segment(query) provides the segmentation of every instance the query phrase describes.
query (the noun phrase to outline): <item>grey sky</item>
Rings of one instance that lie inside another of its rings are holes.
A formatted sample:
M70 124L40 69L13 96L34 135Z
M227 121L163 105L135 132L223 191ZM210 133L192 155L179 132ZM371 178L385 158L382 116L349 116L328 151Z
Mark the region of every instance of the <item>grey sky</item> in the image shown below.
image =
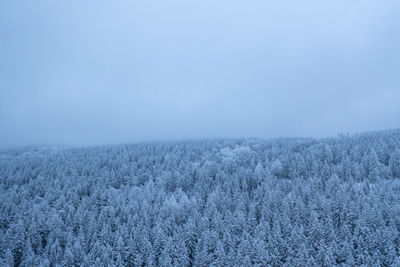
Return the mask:
M0 1L0 146L11 146L52 143L75 144L118 143L148 140L223 137L322 136L400 127L400 1L353 0L323 1L208 0L128 1L28 1Z

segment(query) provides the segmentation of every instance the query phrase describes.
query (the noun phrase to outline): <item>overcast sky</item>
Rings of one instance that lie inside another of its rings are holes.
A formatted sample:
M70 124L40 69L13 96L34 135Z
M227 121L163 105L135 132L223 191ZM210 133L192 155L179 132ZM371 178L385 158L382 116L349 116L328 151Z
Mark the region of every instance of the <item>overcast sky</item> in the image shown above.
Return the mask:
M118 143L142 141L220 137L335 136L339 133L349 133L400 127L400 1L339 0L331 1L203 0L77 1L12 0L0 2L0 147L43 144L89 144Z

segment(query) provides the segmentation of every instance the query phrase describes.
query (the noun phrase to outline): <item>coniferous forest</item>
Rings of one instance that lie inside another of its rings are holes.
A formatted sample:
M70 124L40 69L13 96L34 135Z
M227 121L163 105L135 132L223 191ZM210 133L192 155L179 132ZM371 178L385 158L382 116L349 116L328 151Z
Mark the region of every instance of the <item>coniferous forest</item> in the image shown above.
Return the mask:
M90 147L35 147L7 150L0 152L0 266L400 266L400 129L341 136L334 138L221 139L174 142L160 142Z

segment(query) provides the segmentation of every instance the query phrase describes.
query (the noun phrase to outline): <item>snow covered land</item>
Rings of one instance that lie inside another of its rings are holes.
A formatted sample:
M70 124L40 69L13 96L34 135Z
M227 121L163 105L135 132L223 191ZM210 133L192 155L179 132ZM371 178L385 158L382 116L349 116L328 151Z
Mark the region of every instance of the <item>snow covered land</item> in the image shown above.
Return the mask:
M31 148L2 151L0 155L0 266L400 266L400 130L383 131L321 139L302 138L254 139L227 139L147 143L79 148Z

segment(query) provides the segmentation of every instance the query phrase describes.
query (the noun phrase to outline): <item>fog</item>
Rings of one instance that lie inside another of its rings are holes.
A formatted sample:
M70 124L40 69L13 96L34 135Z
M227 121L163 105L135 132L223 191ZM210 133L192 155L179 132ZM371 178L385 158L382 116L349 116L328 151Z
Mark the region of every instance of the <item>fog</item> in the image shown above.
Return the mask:
M400 1L263 1L208 0L196 1L179 0L155 1L16 1L0 2L0 147L7 147L42 144L75 144L80 145L121 143L143 141L224 137L335 136L339 133L350 133L400 127Z

